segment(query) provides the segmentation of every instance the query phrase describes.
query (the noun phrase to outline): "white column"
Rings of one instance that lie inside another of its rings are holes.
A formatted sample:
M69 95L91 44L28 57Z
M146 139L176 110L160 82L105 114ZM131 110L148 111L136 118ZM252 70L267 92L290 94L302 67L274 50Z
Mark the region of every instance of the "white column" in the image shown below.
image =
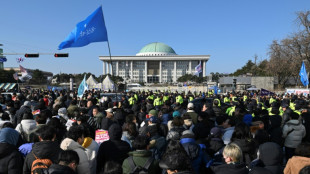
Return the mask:
M116 74L114 75L119 76L119 61L116 61Z
M106 73L106 63L107 62L103 61L103 75L107 74Z
M206 61L203 61L203 68L202 72L203 70L202 74L203 72L203 77L207 76L206 75Z
M159 83L162 83L162 61L159 61Z
M133 61L131 61L130 64L130 71L131 69L130 77L132 81L133 79Z
M111 67L110 69L110 64L111 63L107 62L107 71L108 69L107 74L111 74L111 69L110 71Z
M145 77L144 75L145 81L146 84L147 82L147 66L148 64L146 59L145 62L145 75L144 73Z
M189 69L189 74L192 74L192 61L190 59L189 64L189 68L188 71Z
M173 81L176 82L177 82L177 67L176 69L177 65L176 67L176 61L174 61L174 72Z

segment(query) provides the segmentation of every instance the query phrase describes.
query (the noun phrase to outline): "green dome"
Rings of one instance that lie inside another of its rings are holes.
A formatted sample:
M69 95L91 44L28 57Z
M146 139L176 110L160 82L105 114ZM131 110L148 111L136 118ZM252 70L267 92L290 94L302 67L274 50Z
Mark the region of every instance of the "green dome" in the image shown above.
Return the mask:
M169 46L163 43L157 42L152 43L148 44L141 49L137 55L176 55L175 51Z

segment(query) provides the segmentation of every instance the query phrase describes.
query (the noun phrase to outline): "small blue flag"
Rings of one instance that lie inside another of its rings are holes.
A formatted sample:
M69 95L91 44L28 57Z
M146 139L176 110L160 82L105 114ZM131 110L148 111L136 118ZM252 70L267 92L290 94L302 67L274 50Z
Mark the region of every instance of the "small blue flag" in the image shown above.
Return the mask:
M90 43L95 42L99 42L108 41L107 32L103 15L102 8L101 6L95 10L92 14L85 19L85 20L78 23L75 28L69 35L58 47L59 50L71 47L80 47L88 45Z
M83 80L80 84L78 90L78 95L77 96L81 98L82 98L85 91L88 90L88 86L86 82L86 75L84 75L84 79Z
M302 64L299 74L300 75L300 79L303 85L306 86L309 84L309 80L308 77L304 63L303 61Z

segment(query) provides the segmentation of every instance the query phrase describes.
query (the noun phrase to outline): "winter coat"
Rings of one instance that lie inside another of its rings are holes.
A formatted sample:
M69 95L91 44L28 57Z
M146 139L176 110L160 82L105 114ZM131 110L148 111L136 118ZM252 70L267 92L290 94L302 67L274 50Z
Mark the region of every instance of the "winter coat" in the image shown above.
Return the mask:
M120 166L127 157L128 157L128 153L131 149L129 144L126 142L121 140L122 132L122 131L121 127L117 124L112 124L114 125L111 125L108 131L109 136L110 138L109 140L102 143L101 144L98 151L97 158L97 173L98 173L103 170L104 166L106 162L112 160L120 164Z
M55 164L52 164L48 169L48 173L51 174L76 174L76 172L74 170L67 166Z
M176 140L180 140L182 133L182 132L186 130L183 126L179 126L181 127L172 127L168 132L167 137L166 135L166 140L172 140L170 139Z
M170 114L169 113L165 113L167 114L163 114L161 117L162 122L161 120L162 125L163 124L166 124L167 125L169 120L172 120L172 118Z
M157 160L159 160L161 157L165 149L166 145L166 139L164 137L160 136L157 134L150 138L150 152L151 150L153 154L151 155Z
M0 173L22 173L22 169L23 159L22 155L18 152L18 150L16 146L18 144L19 136L18 132L11 128L3 128L0 132Z
M194 139L192 138L182 138L180 141L180 142L187 153L187 154L190 158L192 167L194 170L196 174L199 173L200 169L202 166L206 166L207 161L207 157L205 155L203 150L200 145L196 144Z
M193 124L197 124L198 122L198 114L193 110L188 110L187 113L191 116L193 123Z
M273 142L267 142L259 146L259 161L257 165L251 170L254 171L256 170L259 171L259 168L263 168L269 171L273 174L282 174L283 172L282 162L283 160L282 150L280 146L277 144Z
M237 163L233 164L232 163L230 164L225 164L213 167L211 167L211 168L215 174L248 174L248 170L245 165L241 163Z
M25 119L20 122L22 123L19 123L15 129L17 131L21 134L23 131L24 133L29 135L32 131L36 129L37 125L36 127L36 121L32 119Z
M73 105L71 103L67 109L68 114L69 116L73 116L73 115L75 111L79 111L79 107L77 105Z
M138 151L129 152L129 156L132 156L133 158L134 164L137 166L141 166L142 168L151 156L152 158L152 154L150 151L142 150L136 150ZM157 174L161 171L158 164L158 161L153 160L153 161L150 166L148 172L150 174ZM127 174L131 173L132 170L130 165L129 162L129 158L125 159L122 165L123 170L123 174Z
M38 142L33 145L31 153L30 153L26 156L23 168L23 173L25 174L29 174L31 173L31 169L32 163L35 159L33 152L38 158L43 159L49 159L54 163L56 163L59 155L61 151L62 151L57 143L58 142L50 141L40 141L42 142Z
M209 155L213 157L216 152L217 152L225 146L225 145L222 139L220 138L211 138L210 142L207 143L207 151Z
M305 127L303 126L299 120L290 120L284 125L283 130L283 138L285 138L284 146L286 147L293 148L297 148L298 145L302 142L302 138L305 137L306 133ZM291 131L293 132L290 132Z
M23 105L18 111L17 109L15 116L13 120L13 124L16 125L20 123L23 117L23 114L27 112L32 112L31 108L27 106L25 106Z
M270 136L270 141L273 142L277 143L278 145L283 146L284 139L282 137L282 132L281 123L282 119L281 116L275 115L272 116L271 115L269 119L270 123L270 124L268 132Z
M213 110L216 116L217 117L223 115L223 112L221 108L217 106L213 106Z
M73 140L69 138L66 138L61 142L60 147L61 149L66 150L72 150L76 151L79 157L80 161L79 160L79 165L77 167L77 173L80 174L89 174L91 173L90 168L90 163L87 155L86 152L85 148L83 148L80 144Z
M232 142L238 145L242 151L243 156L242 161L244 163L247 165L248 165L252 162L251 161L255 159L255 150L256 152L255 146L255 142L251 140L243 139L235 139L233 140L232 141Z
M289 159L286 165L284 170L284 174L298 174L301 169L306 166L310 165L310 158L298 156L293 156L293 157Z
M234 128L236 127L229 127L224 130L224 135L223 133L222 139L225 145L229 144L231 142L231 138L234 131Z
M14 145L7 143L2 143L4 142L0 143L0 173L8 173L17 174L22 173L23 169L23 165L22 165L24 161L22 156Z
M130 136L128 133L128 131L123 131L122 135L121 140L126 141L130 146L131 148L132 146L132 142L134 141L135 137L134 136Z
M85 139L84 137L84 144L83 142L82 147L84 147L86 151L86 153L88 157L90 168L92 174L96 173L96 166L97 162L96 160L99 147L98 143L91 138L90 137L86 137Z

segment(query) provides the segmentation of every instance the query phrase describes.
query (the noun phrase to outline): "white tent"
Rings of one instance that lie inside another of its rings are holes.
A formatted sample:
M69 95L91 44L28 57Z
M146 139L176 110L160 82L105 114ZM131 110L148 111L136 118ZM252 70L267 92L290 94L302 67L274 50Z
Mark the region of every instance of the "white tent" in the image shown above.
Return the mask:
M115 84L114 83L110 78L108 75L107 75L105 79L103 80L102 85L102 89L105 90L111 90L111 91L115 90L114 87Z
M86 81L87 85L88 83L88 88L91 89L97 88L96 87L96 86L98 83L93 77L91 74L90 76Z

